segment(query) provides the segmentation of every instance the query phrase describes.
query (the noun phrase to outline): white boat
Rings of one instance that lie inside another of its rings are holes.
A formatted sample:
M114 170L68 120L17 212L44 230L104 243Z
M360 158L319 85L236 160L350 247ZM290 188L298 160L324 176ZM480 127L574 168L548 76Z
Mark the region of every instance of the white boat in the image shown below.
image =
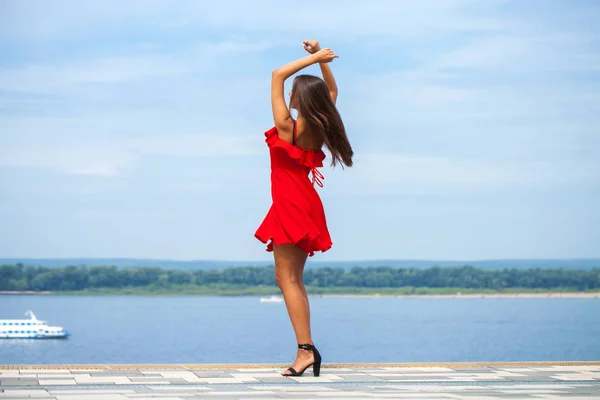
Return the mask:
M0 319L0 338L37 339L66 338L71 335L62 327L49 326L47 321L38 320L35 316L32 311L27 311L24 315L29 315L31 319Z
M260 298L260 302L278 302L276 303L282 302L284 301L283 297L274 295L273 295L269 297L262 297Z

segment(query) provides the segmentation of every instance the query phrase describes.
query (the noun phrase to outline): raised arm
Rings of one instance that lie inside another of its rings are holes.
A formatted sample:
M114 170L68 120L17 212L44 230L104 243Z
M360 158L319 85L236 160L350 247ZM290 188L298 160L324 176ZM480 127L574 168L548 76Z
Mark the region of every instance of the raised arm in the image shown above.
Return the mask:
M338 91L337 85L332 72L328 64L329 63L320 63L319 65L322 73L323 79L327 86L329 90L332 99L335 105L337 99ZM318 41L314 40L307 40L302 43L306 51L313 54L321 50Z
M284 90L284 83L286 79L306 67L315 63L326 63L338 57L329 49L324 49L289 63L277 69L272 72L271 93L271 99L274 122L280 136L284 141L292 142L292 136L293 122L288 108L285 101Z

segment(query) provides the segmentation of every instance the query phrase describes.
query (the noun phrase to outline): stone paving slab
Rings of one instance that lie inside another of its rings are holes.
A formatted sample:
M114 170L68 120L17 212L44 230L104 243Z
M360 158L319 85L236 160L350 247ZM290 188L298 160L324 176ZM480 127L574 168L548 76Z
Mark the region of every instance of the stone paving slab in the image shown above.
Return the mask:
M428 364L329 364L322 367L320 377L313 377L311 368L301 377L282 377L280 373L286 365L117 365L87 365L30 366L0 365L0 399L109 400L147 399L160 400L218 399L226 400L237 399L381 399L392 398L473 400L478 399L600 399L600 362L574 363L492 363Z

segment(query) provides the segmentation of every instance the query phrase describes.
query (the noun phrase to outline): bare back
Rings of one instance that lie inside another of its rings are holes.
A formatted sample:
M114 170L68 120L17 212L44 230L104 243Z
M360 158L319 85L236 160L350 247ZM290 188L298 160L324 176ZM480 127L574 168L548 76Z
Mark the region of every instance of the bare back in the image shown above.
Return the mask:
M304 149L317 151L321 149L324 143L315 139L310 133L305 130L305 124L303 118L299 117L296 122L295 144L299 147Z

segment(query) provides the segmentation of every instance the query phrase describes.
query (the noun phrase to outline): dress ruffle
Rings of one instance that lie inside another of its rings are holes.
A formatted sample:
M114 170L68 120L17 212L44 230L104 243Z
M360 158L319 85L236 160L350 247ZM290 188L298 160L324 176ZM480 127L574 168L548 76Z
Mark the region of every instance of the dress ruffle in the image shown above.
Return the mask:
M318 168L323 167L323 161L326 157L325 153L321 150L316 151L314 150L303 149L297 146L295 146L279 138L277 129L274 127L265 132L265 141L269 148L280 148L285 150L289 156L299 164L309 168Z
M314 223L308 218L296 218L292 217L284 224L272 206L263 222L255 233L255 237L267 246L265 251L272 252L274 245L291 244L296 245L311 257L314 255L315 251L325 252L333 246L328 234L322 236L320 231ZM294 230L285 230L284 225L292 226ZM284 220L287 217L282 216Z

